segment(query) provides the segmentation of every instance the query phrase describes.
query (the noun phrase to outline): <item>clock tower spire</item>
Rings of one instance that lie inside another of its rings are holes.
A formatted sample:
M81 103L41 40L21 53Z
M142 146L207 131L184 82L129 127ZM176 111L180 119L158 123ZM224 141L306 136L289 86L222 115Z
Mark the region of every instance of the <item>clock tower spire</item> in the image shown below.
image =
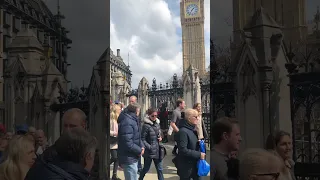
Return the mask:
M206 72L205 67L205 48L204 37L205 37L204 30L204 0L181 0L180 5L180 12L182 32L182 40L183 62L183 72L185 72L190 65L196 68L199 72L200 76L204 76Z

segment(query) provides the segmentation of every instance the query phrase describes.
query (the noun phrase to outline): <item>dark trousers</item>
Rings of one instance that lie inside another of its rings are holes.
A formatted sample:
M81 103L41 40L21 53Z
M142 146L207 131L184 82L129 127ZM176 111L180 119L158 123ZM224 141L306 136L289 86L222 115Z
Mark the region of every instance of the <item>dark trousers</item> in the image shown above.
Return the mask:
M177 154L177 150L178 148L176 144L173 149L172 154Z
M141 159L141 155L138 160L138 170L139 172L142 168Z
M162 161L161 161L158 159L153 159L149 157L144 157L144 166L140 174L139 180L143 180L143 179L146 174L150 169L152 161L153 161L157 172L158 178L158 180L164 180L163 171Z
M193 173L190 177L186 178L181 178L180 176L180 180L192 180L190 179L195 180L202 180L202 177L200 177L196 174L198 173Z
M110 151L111 157L110 166L113 162L113 176L116 176L117 174L117 172L119 164L117 156L117 149L111 149Z

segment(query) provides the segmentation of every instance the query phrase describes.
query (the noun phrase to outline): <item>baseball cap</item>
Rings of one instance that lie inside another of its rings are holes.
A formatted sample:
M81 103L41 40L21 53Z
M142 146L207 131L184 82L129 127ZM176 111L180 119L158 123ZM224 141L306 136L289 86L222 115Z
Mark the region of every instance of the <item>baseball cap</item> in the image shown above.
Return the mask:
M16 125L15 129L17 134L24 134L28 132L28 128L27 124L22 124L20 125Z

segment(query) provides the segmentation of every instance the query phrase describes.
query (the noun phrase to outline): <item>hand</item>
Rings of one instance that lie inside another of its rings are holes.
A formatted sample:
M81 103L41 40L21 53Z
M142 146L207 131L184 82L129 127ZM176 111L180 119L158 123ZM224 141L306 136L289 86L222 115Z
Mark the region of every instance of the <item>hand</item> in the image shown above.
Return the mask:
M160 143L162 141L162 137L159 137L158 140Z
M144 153L145 149L143 147L140 155L141 157Z
M207 154L201 152L200 160L201 158L201 160L205 159L205 155Z

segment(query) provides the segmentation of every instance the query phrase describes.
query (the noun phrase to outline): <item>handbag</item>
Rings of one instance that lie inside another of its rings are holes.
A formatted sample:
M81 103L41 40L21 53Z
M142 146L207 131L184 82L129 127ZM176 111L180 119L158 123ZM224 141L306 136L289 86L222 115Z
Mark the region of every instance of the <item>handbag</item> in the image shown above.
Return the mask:
M166 155L167 154L166 149L162 143L159 143L159 160L163 160ZM151 126L151 127L154 131L157 135L158 133L158 137L161 136L161 131L158 131L158 130L153 127L155 126Z
M159 159L161 160L165 159L164 158L167 154L166 148L165 148L163 144L159 144Z
M111 136L109 137L110 143L111 144L117 144L118 140L118 138L113 136Z

